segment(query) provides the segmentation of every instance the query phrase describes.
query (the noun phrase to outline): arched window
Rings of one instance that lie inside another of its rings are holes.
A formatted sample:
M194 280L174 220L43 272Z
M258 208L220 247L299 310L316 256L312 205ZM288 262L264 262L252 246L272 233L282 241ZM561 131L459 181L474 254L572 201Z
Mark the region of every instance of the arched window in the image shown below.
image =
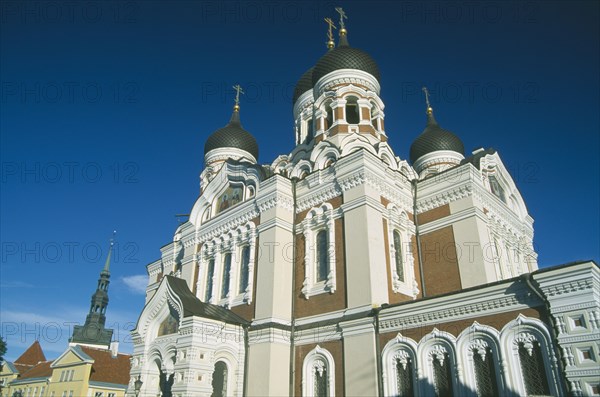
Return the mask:
M318 345L312 351L308 353L304 360L303 367L302 396L309 397L331 397L335 396L335 369L333 357L327 350L323 349Z
M313 132L313 119L311 118L306 121L306 129L307 133L306 138L304 143L309 143L313 138L314 133Z
M223 361L219 361L215 363L214 371L212 378L212 387L213 391L210 397L225 397L227 394L227 383L228 371L227 366Z
M404 271L402 258L401 241L400 234L398 230L394 230L393 234L393 238L395 258L395 267L399 282L404 282L405 280L404 275Z
M325 130L328 130L332 126L334 121L333 118L333 110L331 106L331 102L330 102L325 105L326 111L326 120Z
M417 384L416 353L417 345L415 341L398 334L396 337L387 343L382 352L382 357L384 389L384 397L392 396L396 397L405 396L415 396Z
M376 117L377 109L378 109L376 104L372 101L370 103L371 106L370 111L371 123L373 127L377 130L379 130L379 127L378 122Z
M249 278L250 249L251 248L247 245L242 248L241 259L240 273L239 284L239 289L238 293L240 294L245 292L248 286Z
M221 299L227 298L229 291L230 278L231 264L231 253L226 253L224 257L223 269L222 282L221 295Z
M326 292L335 293L336 285L335 230L335 216L333 208L330 203L323 203L321 206L311 209L302 223L305 244L304 259L304 269L305 277L303 282L302 293L307 300L312 296Z
M492 193L502 200L502 201L506 203L506 196L505 192L503 188L496 177L494 175L490 175L492 176L489 176L490 190L491 188Z
M360 121L360 110L357 102L358 100L355 96L351 96L346 99L346 120L348 124L358 124Z
M544 362L541 354L541 350L539 342L532 340L518 342L518 351L521 370L527 395L550 395Z
M209 302L212 296L213 290L213 285L214 271L215 263L214 258L211 258L208 263L207 274L206 279L205 298L205 302Z
M329 269L328 239L326 230L320 230L317 234L316 243L317 241L317 262L316 281L318 282L327 280Z

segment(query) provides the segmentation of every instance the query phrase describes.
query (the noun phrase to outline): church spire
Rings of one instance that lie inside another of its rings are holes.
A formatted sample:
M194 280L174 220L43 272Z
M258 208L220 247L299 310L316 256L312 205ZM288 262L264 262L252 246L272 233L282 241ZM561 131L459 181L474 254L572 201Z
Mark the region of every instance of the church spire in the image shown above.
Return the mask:
M105 329L106 315L106 311L109 300L108 295L108 286L110 282L110 264L112 252L114 245L114 236L116 232L115 230L111 239L107 258L98 280L97 288L91 298L91 305L84 326L74 326L73 335L70 340L70 344L75 344L98 345L102 347L108 348L112 340L113 329Z

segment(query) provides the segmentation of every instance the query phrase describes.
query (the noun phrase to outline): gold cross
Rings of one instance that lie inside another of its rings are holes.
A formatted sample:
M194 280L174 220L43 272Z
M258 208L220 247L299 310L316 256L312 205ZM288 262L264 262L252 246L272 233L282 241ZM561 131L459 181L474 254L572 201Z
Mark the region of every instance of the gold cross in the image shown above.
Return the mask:
M333 22L331 18L324 18L325 22L329 25L328 28L328 35L329 41L333 41L333 34L332 29L337 29L334 22Z
M422 91L424 92L427 106L428 110L428 112L431 108L429 100L429 93L427 88L426 87L422 87Z
M235 105L238 106L239 106L239 97L240 93L243 94L245 94L244 93L241 86L239 84L235 84L237 85L233 86L233 89L236 90Z
M345 29L344 19L348 19L348 18L342 8L343 7L336 7L335 9L340 15L340 29Z

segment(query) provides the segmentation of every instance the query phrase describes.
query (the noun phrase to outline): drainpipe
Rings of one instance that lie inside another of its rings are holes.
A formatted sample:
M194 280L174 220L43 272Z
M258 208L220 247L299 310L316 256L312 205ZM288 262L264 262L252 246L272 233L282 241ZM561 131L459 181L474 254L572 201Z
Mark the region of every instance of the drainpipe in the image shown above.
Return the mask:
M565 382L567 378L566 370L564 366L564 356L558 340L558 336L556 330L556 325L550 310L550 304L539 287L534 284L533 273L527 273L522 276L530 290L544 302L545 309L550 323L550 333L553 345L558 357L558 368ZM566 387L565 383L558 379L564 393Z
M415 235L417 247L417 259L419 271L421 282L421 289L422 297L425 298L426 296L426 289L424 277L424 273L422 261L421 242L420 240L419 225L417 214L417 193L418 189L417 187L418 179L416 178L411 180L412 189L413 197L413 218L415 226Z
M376 361L377 365L378 394L380 396L384 396L383 389L382 364L380 341L379 335L380 329L379 318L379 314L382 308L383 307L377 307L373 308L375 321L375 344L377 359Z
M293 205L292 240L293 244L292 251L292 287L291 316L290 339L290 357L289 374L290 378L289 385L289 396L294 396L295 378L295 313L295 302L296 298L295 293L295 286L296 278L295 274L296 256L296 212L297 208L296 191L298 178L294 176L291 180L292 185Z
M243 332L244 336L244 348L245 352L244 359L244 367L243 388L243 396L247 396L247 385L248 381L249 363L249 336L248 325L242 325Z

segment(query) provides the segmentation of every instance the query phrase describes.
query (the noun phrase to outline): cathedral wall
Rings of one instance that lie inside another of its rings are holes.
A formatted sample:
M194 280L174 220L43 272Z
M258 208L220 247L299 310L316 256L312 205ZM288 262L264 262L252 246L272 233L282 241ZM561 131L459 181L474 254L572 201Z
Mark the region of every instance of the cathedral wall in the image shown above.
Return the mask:
M335 389L336 395L341 396L345 395L344 384L344 379L345 375L344 368L344 343L341 339L336 341L332 341L308 344L295 347L295 367L294 390L296 396L302 396L302 375L303 363L306 355L318 345L330 352L334 359L335 367Z
M450 215L450 206L447 204L441 206L422 213L417 216L418 221L420 226L421 225L428 223L432 221L440 219Z
M451 321L413 328L391 331L393 332L383 333L379 335L381 346L385 346L386 343L397 336L399 331L405 337L413 339L417 343L426 335L436 328L440 331L449 333L456 337L464 330L470 327L476 321L481 325L489 326L494 328L498 331L501 331L503 327L511 321L516 319L519 314L544 321L545 317L542 312L542 307L538 308L529 308L505 312L491 315L474 317L457 321Z
M432 296L460 290L461 284L454 234L452 226L448 226L420 236L421 246L421 253L426 292L427 296Z

